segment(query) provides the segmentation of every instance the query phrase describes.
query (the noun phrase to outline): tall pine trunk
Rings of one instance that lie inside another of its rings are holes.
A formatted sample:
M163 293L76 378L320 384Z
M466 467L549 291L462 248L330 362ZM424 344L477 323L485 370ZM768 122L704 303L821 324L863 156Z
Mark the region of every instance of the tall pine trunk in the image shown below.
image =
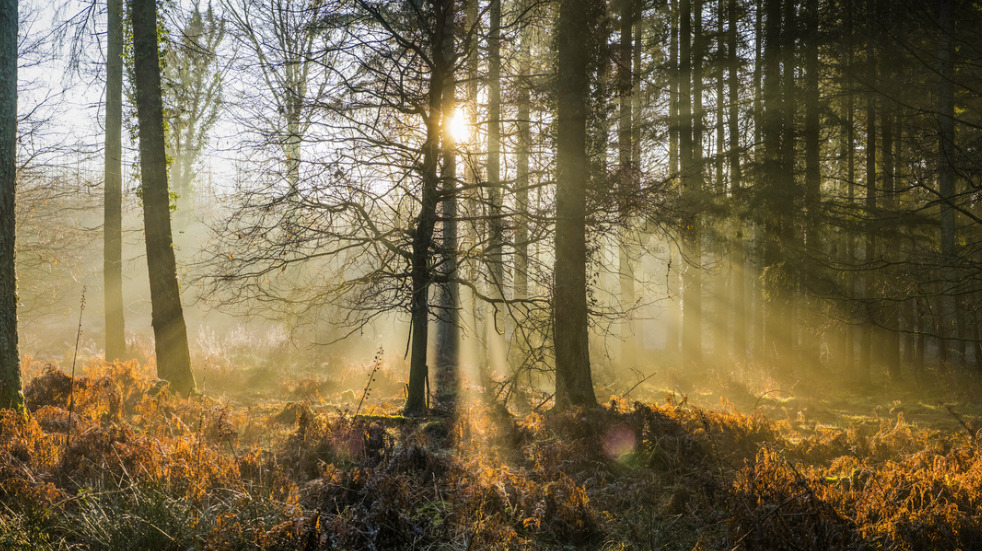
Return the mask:
M452 410L456 405L459 392L459 381L458 374L460 339L459 327L460 313L459 307L460 297L457 269L458 258L457 203L457 177L456 146L450 122L455 113L456 100L455 51L453 28L454 9L450 8L443 13L446 37L443 46L443 55L448 68L444 75L442 117L442 155L440 172L442 201L442 275L445 280L440 287L440 319L437 329L437 399L441 406Z
M503 191L501 177L501 58L500 54L501 32L501 0L490 0L489 11L488 60L488 139L487 175L489 210L487 260L489 267L492 288L491 297L500 300L504 298L504 236L502 212L503 206ZM499 303L494 305L488 321L488 339L500 339L503 331L501 310L505 307ZM500 346L491 346L491 354L500 353ZM496 364L500 364L503 358L497 358Z
M716 0L716 18L717 66L716 70L715 155L714 161L716 190L715 194L720 200L731 201L731 196L727 187L729 177L725 172L726 159L726 101L727 37L724 26L726 0ZM725 358L729 341L728 336L731 332L729 325L730 317L724 314L732 309L729 285L732 279L733 268L729 254L723 257L726 246L725 239L715 245L713 252L721 265L727 265L729 270L713 278L713 318L715 322L712 334L713 339L714 357L720 359ZM727 220L724 224L729 225L731 221Z
M587 110L590 86L587 57L590 51L587 38L596 31L600 12L596 0L567 0L560 5L557 37L558 57L557 91L556 222L553 312L554 341L556 360L556 410L574 406L596 406L589 355L586 264L586 188L589 181L586 144Z
M848 10L846 14L846 55L847 59L844 79L847 90L846 99L845 133L846 183L847 204L851 207L856 203L855 123L855 100L853 87L855 82L852 76L855 58L852 11ZM848 312L844 332L842 367L842 373L852 373L855 361L856 332L852 323L854 316ZM856 236L850 228L845 231L846 245L846 265L850 267L855 266L857 261L856 244ZM848 278L845 282L847 296L855 296L855 283L852 278Z
M737 51L738 43L738 17L736 0L728 0L727 11L728 97L728 124L730 185L734 199L739 200L743 183L740 140L739 117L739 72L740 62ZM745 360L747 349L747 326L749 322L746 295L746 276L744 271L746 262L744 229L742 219L737 216L734 221L733 249L731 255L732 277L731 289L732 305L732 356L738 361Z
M520 37L519 53L519 77L517 83L517 125L515 200L516 215L515 226L514 260L515 264L513 283L515 300L528 299L529 285L528 269L529 263L529 159L531 144L530 112L531 96L531 33L525 28Z
M799 194L795 174L795 155L796 133L795 117L796 107L795 79L796 57L796 0L784 0L783 7L784 24L781 30L782 68L782 90L781 107L783 118L783 132L781 138L781 177L783 181L781 193L782 203L779 207L777 213L780 218L781 243L785 255L799 249L800 239L795 227L794 213ZM779 331L779 353L783 362L792 370L797 367L796 349L798 328L797 319L797 295L800 279L796 266L788 270L783 270L786 276L791 276L787 284L781 285L779 307L781 313L780 324L773 328Z
M781 0L764 0L766 13L763 60L764 64L763 79L763 113L762 130L763 152L762 169L764 180L763 214L764 240L763 266L769 271L777 268L781 260L781 248L783 233L783 217L781 212L784 196L788 190L783 188L784 184L781 159L782 104L780 71L781 61ZM764 306L763 333L763 342L772 361L775 343L781 343L779 335L784 320L780 319L783 312L779 306L782 298L781 282L776 281L772 273L764 285L768 296Z
M687 209L683 223L683 251L685 260L682 295L683 308L682 331L682 349L684 361L690 365L701 361L702 345L702 279L701 264L702 256L701 227L702 159L702 73L701 0L696 0L694 9L689 0L684 0L681 5L680 46L681 69L680 82L681 153L683 192Z
M876 280L872 266L875 259L876 235L871 223L877 207L876 164L876 142L877 138L875 86L876 74L876 57L871 33L868 34L866 51L867 73L866 79L869 86L866 97L866 137L865 150L866 172L865 178L866 188L865 209L868 226L865 235L864 260L865 267L864 282L864 297L866 304L867 314L863 328L860 352L860 372L863 384L871 384L873 335L876 312L873 301Z
M943 289L941 299L941 337L943 341L943 353L949 364L953 363L958 350L956 339L958 331L957 322L958 303L953 290L958 285L957 276L953 268L955 261L955 212L953 205L955 194L955 171L952 163L955 152L954 105L954 87L953 83L954 69L952 36L954 32L953 0L939 0L939 11L938 74L939 78L937 104L939 136L938 161L940 208L940 223Z
M669 152L669 175L681 182L680 155L680 77L679 42L680 38L679 19L679 0L670 0L670 42L669 49L670 65L670 89L668 124ZM676 260L675 248L670 246L666 276L670 300L669 307L669 319L667 325L665 351L669 356L679 351L679 337L681 326L681 302L678 289L680 281L679 271L684 263Z
M105 179L104 200L104 287L106 340L105 345L105 357L108 362L125 356L124 311L122 283L122 174L121 159L123 40L122 0L108 0L107 62L105 145L104 175Z
M618 182L621 231L619 242L619 265L620 301L623 308L627 309L621 332L621 362L623 367L634 367L636 362L636 344L638 336L633 325L635 298L635 287L634 258L637 254L632 246L633 228L632 202L636 199L635 180L636 162L633 158L633 95L634 83L632 67L633 61L635 0L621 0L619 47L617 61L617 78L619 109L618 126L618 159L619 163Z
M820 339L817 320L818 310L818 287L820 280L819 269L824 258L823 245L820 236L821 192L819 96L818 31L818 0L806 0L806 22L805 69L806 73L804 145L805 153L805 202L807 210L806 229L806 246L809 268L805 275L805 292L807 308L803 310L809 317L803 325L805 329L803 333L805 363L809 366L817 366L820 356Z
M158 376L170 383L173 391L183 395L189 394L195 390L195 381L191 370L186 327L180 298L172 238L163 125L160 73L158 56L156 4L154 0L132 0L131 7L134 46L135 80L139 129L141 180L152 310L152 323L155 339L155 352Z

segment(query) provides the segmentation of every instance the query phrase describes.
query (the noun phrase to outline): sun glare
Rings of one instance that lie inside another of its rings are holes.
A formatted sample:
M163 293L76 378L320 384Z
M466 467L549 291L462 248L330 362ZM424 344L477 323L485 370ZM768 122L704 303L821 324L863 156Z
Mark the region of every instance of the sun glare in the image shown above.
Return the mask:
M463 110L458 108L455 111L449 122L449 128L452 139L457 143L462 143L468 140L470 134L470 130L466 116Z

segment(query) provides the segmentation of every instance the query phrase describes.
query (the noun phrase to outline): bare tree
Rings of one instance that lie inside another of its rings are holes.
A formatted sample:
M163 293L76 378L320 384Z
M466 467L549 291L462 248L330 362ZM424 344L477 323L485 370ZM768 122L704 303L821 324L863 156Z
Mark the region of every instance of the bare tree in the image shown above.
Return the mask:
M225 37L225 22L215 14L210 3L203 14L196 1L189 14L182 11L178 22L179 34L167 50L164 68L164 102L168 124L168 152L173 160L171 170L172 187L177 196L177 213L178 229L184 229L190 222L194 214L193 192L196 175L196 167L212 130L222 110L223 98L223 83L229 64L219 62L217 53Z
M176 263L172 239L164 134L160 68L158 54L156 5L154 0L131 0L134 48L134 70L139 130L141 181L152 308L152 315L158 376L170 383L173 391L187 395L195 390L195 380L191 370L186 328L176 273Z
M325 88L329 80L319 71L327 65L321 57L329 54L329 49L320 47L318 40L323 35L316 30L337 2L308 2L301 0L281 0L259 3L248 0L221 0L230 28L230 32L238 47L249 54L239 56L240 97L238 122L248 132L260 140L259 147L271 147L278 152L283 168L280 172L291 192L295 194L301 178L302 160L302 147L319 103L325 99Z

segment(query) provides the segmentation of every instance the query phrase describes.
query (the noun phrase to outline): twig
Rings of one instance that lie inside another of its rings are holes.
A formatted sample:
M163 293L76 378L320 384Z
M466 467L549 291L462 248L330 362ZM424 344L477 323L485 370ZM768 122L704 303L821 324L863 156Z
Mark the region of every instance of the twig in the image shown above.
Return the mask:
M551 399L555 396L555 392L551 394L547 395L545 399L543 399L540 403L535 406L534 411L537 411Z
M73 358L70 385L69 421L68 427L68 431L66 439L66 447L70 444L73 425L73 415L75 402L74 395L75 371L77 356L82 328L82 315L84 311L86 287L83 284L80 306L79 321Z
M650 375L644 376L638 380L635 384L626 391L621 394L621 398L626 398L628 394L652 377L657 373L653 371ZM643 373L636 369L631 369L640 375L644 375Z

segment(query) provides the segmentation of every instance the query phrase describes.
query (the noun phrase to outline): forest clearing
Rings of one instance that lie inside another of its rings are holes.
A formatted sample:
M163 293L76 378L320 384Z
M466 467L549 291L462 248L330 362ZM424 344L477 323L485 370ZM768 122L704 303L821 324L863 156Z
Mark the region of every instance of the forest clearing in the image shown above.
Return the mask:
M0 549L36 550L573 550L969 550L982 543L982 2L960 0L0 0Z

